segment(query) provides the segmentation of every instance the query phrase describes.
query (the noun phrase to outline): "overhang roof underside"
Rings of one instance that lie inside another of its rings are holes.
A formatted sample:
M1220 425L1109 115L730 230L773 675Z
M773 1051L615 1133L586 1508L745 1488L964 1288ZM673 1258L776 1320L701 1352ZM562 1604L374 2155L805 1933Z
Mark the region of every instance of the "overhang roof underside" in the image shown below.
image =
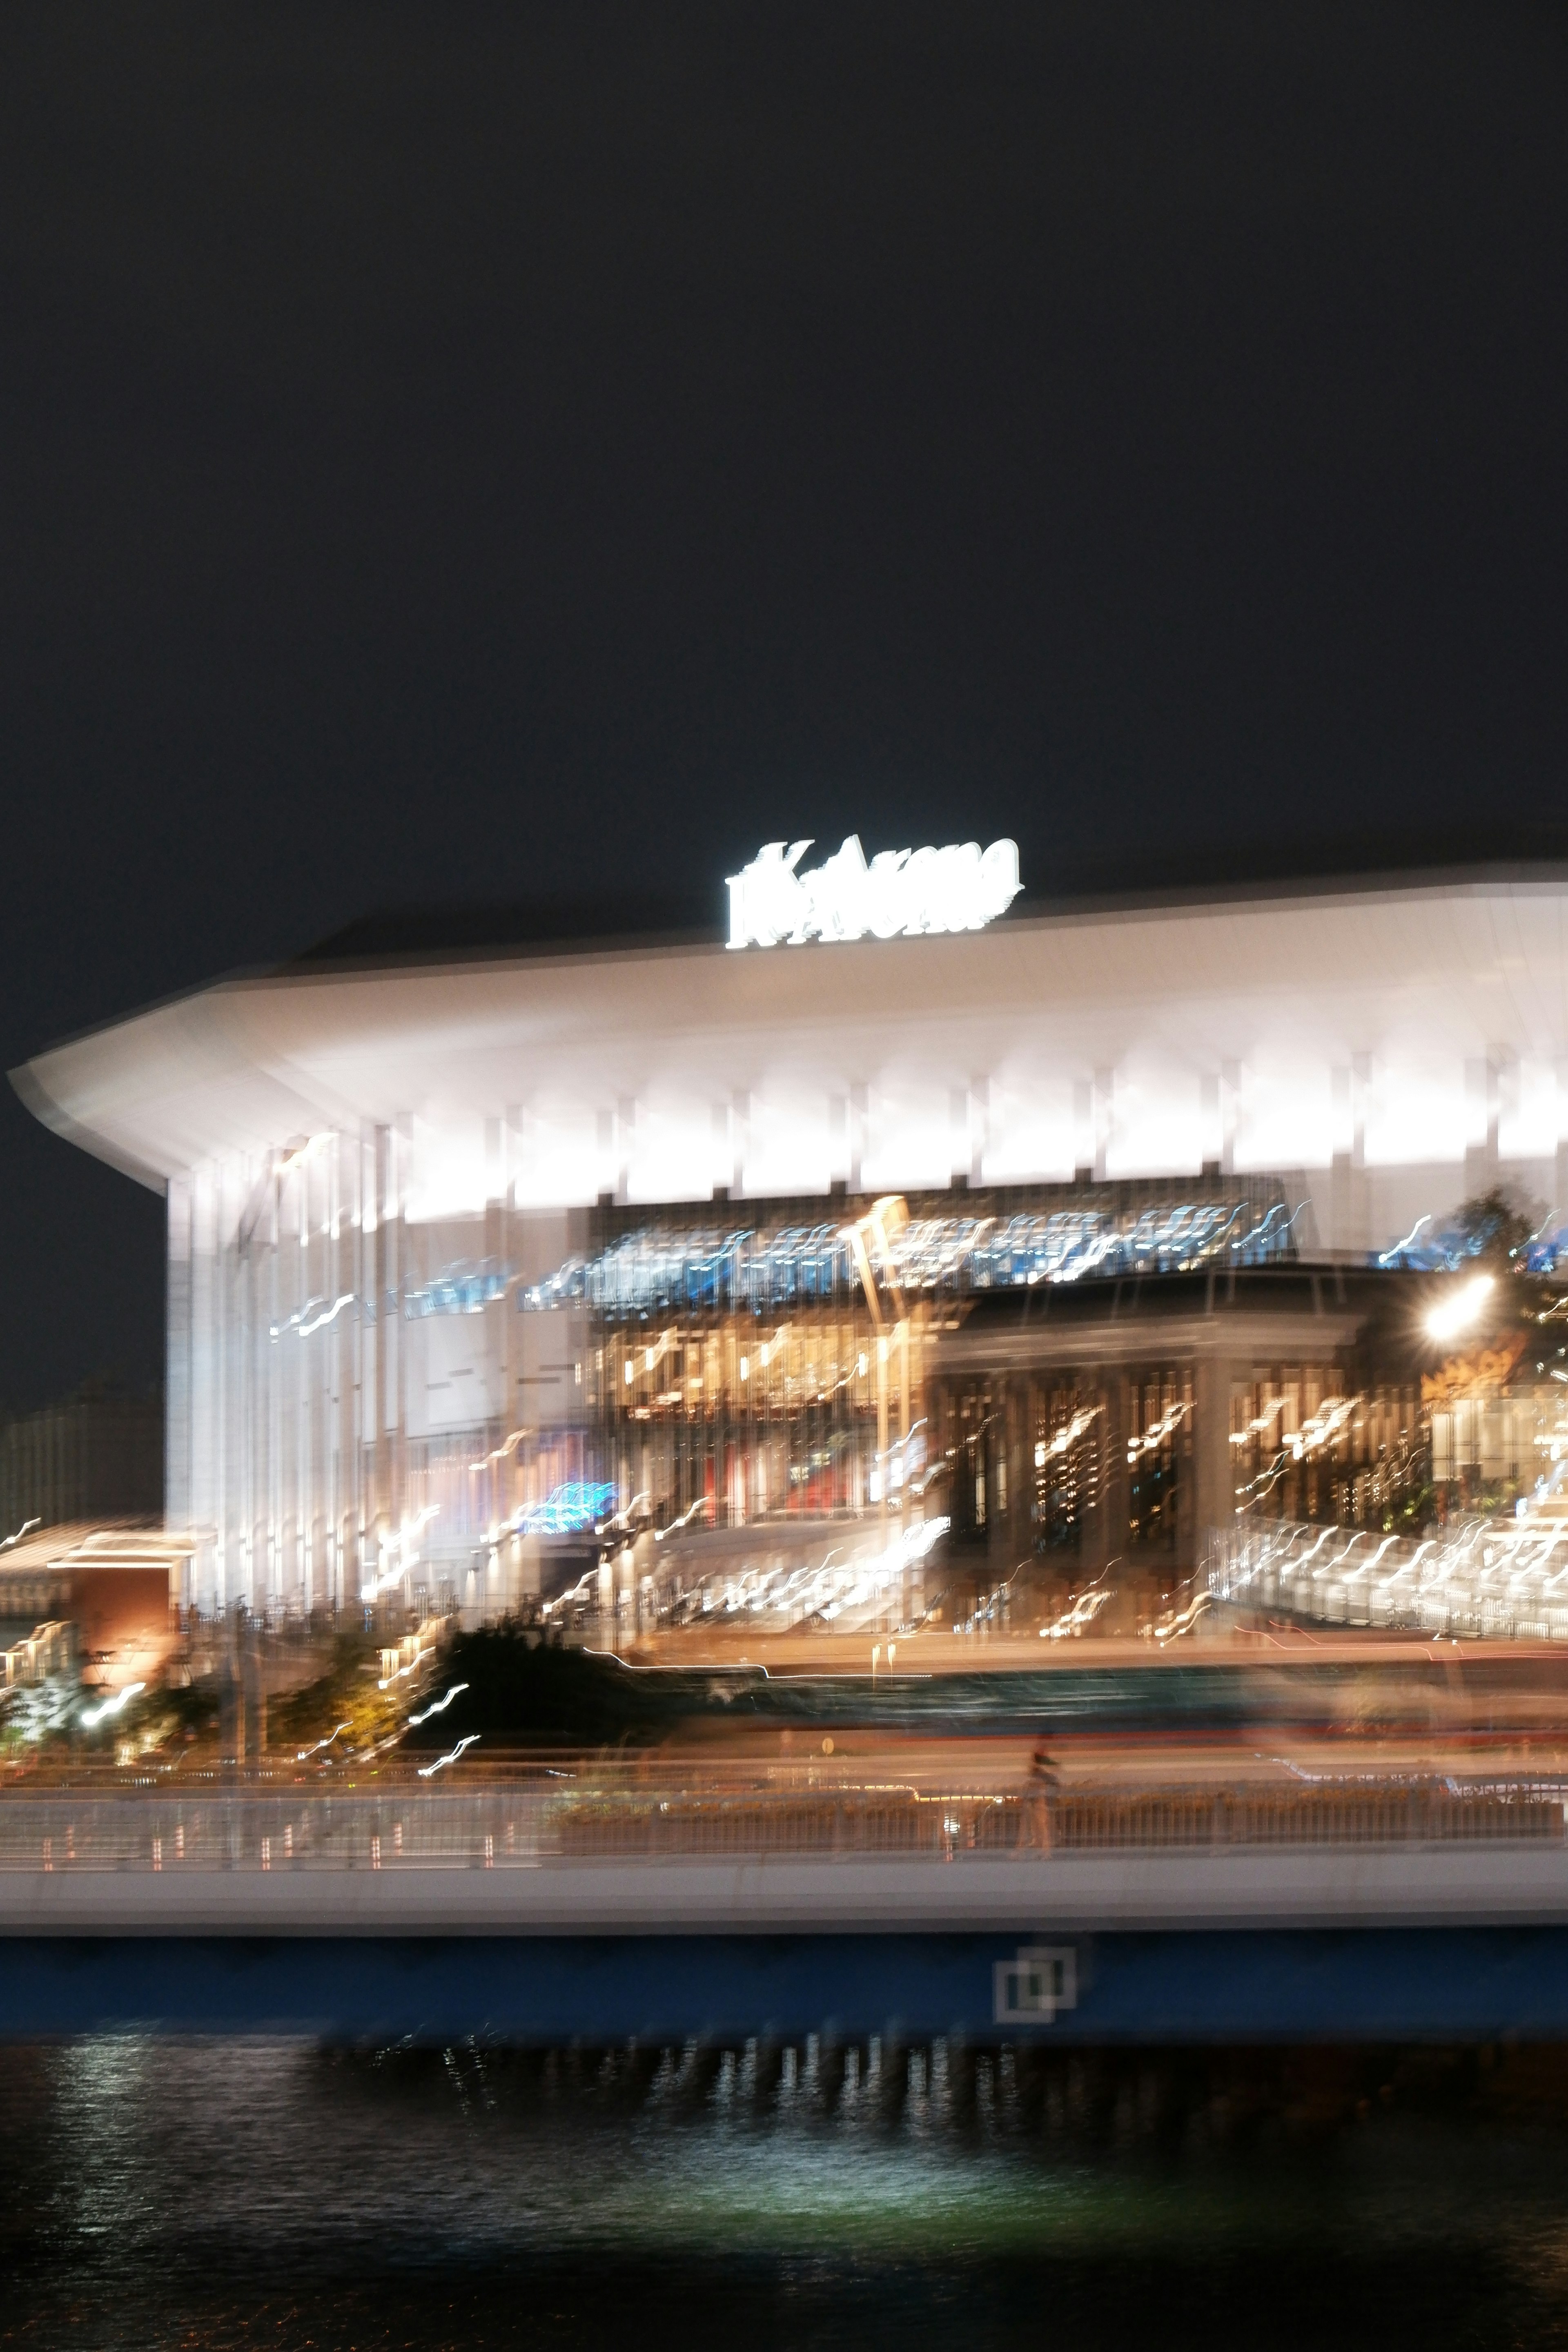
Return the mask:
M1005 920L979 934L731 952L717 945L651 946L374 970L310 971L226 981L40 1055L12 1076L27 1104L53 1129L152 1186L226 1153L255 1158L300 1138L395 1123L503 1118L521 1105L544 1122L591 1119L632 1101L707 1108L765 1096L849 1097L861 1089L1062 1087L1110 1072L1163 1070L1188 1087L1223 1071L1405 1068L1453 1074L1528 1061L1554 1070L1568 1052L1568 881L1551 876Z

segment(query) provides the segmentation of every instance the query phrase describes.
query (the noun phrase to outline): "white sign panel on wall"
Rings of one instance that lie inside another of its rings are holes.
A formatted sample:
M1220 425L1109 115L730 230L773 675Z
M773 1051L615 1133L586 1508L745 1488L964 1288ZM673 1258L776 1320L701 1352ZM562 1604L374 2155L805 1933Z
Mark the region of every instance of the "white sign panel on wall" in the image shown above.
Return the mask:
M1017 846L1012 840L998 840L983 851L977 843L879 853L867 863L858 837L852 835L819 866L803 873L797 869L811 840L769 844L737 875L730 877L730 948L962 932L981 929L1005 911L1021 889Z

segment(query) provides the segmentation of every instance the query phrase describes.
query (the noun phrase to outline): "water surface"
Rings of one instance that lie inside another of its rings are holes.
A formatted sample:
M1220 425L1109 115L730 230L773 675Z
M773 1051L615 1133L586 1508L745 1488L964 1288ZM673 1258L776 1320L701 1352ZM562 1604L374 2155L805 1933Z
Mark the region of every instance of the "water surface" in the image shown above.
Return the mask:
M1568 2343L1568 2135L1552 2121L1458 2095L1413 2102L1398 2084L1371 2100L1230 2094L1205 2061L1034 2073L1004 2060L967 2070L940 2047L900 2096L890 2063L829 2102L809 2053L773 2088L756 2055L527 2058L473 2051L337 2053L268 2040L174 2042L127 2037L8 2052L0 2078L0 2343L43 2347L350 2347L526 2345L947 2346L1374 2346Z

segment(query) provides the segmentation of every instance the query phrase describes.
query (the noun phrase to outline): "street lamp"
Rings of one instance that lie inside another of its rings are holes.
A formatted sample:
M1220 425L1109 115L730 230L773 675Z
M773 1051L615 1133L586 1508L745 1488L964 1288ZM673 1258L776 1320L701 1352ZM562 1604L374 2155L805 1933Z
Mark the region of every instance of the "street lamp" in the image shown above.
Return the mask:
M1426 1318L1426 1328L1431 1337L1439 1340L1447 1340L1471 1326L1479 1317L1495 1286L1495 1278L1487 1273L1474 1277L1455 1294L1443 1299L1430 1309Z

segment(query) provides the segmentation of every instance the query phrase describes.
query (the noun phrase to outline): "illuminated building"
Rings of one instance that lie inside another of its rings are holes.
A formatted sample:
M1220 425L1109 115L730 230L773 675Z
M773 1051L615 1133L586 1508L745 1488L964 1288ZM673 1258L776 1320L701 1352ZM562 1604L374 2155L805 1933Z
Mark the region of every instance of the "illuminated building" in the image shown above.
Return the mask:
M1310 1516L1356 1515L1395 1475L1415 1416L1403 1388L1345 1414L1345 1369L1380 1291L1377 1262L1428 1255L1458 1202L1506 1178L1554 1212L1568 1195L1568 885L1530 874L1030 915L1015 908L988 928L733 950L714 940L335 956L216 985L37 1057L16 1081L40 1118L168 1199L167 1513L198 1534L192 1598L285 1611L421 1588L500 1607L539 1578L541 1546L641 1531L638 1578L677 1557L731 1559L768 1528L950 1520L1005 1571L1025 1555L1183 1560L1238 1492ZM811 919L859 923L858 875L835 863ZM1010 895L1006 861L987 851L986 899L975 923ZM888 923L924 919L914 883ZM748 882L743 923L773 920Z
M73 1396L0 1424L0 1533L7 1535L27 1524L53 1529L73 1521L155 1518L162 1501L163 1412L159 1398L127 1394L102 1381L89 1381Z

